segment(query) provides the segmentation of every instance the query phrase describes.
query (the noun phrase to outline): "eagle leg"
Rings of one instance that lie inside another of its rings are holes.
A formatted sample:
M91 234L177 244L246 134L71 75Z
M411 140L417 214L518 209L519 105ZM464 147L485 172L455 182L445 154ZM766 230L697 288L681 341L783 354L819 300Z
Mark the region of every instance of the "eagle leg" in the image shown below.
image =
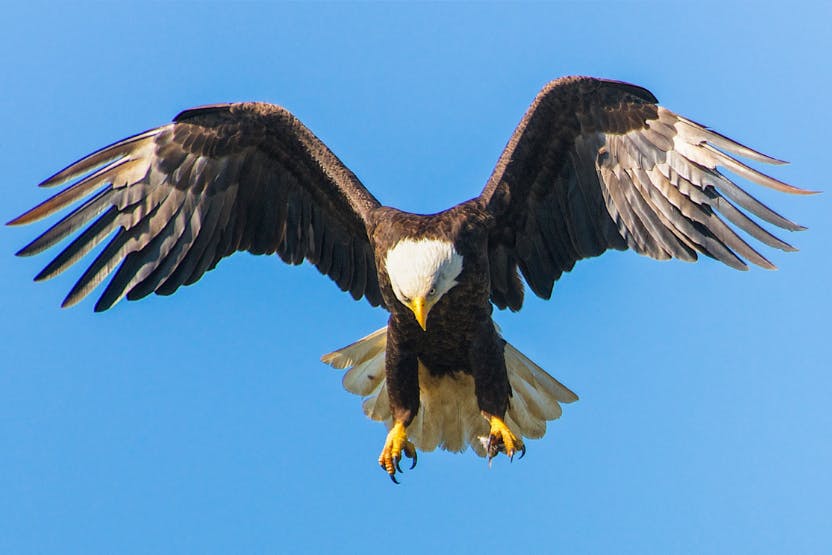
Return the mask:
M501 452L506 454L512 461L515 454L519 452L519 458L523 458L526 452L525 446L521 439L513 433L501 418L487 413L483 411L482 414L489 422L490 430L488 438L481 438L487 451L489 465L494 457Z
M410 469L414 468L417 462L417 454L414 444L407 439L407 435L404 424L400 421L396 421L393 427L389 432L386 439L385 444L378 461L380 465L388 474L393 482L397 484L399 483L395 475L397 471L401 474L400 461L403 454L413 460Z

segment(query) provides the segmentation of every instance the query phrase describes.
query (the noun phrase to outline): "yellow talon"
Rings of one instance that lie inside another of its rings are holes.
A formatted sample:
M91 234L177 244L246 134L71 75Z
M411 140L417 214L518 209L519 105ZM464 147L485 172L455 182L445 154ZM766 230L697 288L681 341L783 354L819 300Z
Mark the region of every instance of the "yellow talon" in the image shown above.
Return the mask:
M388 474L394 483L399 483L395 476L397 471L401 474L401 469L399 465L401 459L402 453L413 461L410 468L414 468L417 461L417 455L415 447L407 438L407 434L403 423L397 421L389 432L386 439L385 444L378 461L380 465Z
M496 416L483 412L483 416L489 421L490 427L489 435L486 442L483 438L488 456L489 463L498 453L503 452L512 460L514 455L519 452L521 458L525 455L526 449L523 441L512 432L502 419Z

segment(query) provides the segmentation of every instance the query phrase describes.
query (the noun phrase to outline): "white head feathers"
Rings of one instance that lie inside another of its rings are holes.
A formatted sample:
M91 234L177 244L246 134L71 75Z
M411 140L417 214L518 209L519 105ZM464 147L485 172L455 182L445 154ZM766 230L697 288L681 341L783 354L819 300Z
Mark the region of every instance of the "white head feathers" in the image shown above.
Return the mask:
M456 279L462 271L462 256L458 254L451 242L432 239L403 239L388 251L386 258L387 270L395 296L408 307L414 299L424 298L430 307L457 283Z

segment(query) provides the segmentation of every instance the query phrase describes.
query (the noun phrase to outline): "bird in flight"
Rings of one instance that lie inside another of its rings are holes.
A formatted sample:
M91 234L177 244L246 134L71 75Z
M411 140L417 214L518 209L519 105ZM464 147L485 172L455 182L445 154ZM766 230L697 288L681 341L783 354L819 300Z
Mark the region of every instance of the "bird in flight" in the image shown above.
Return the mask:
M555 282L581 259L628 248L653 258L695 261L700 253L740 270L749 262L767 269L775 268L746 238L786 252L795 249L760 226L760 220L789 231L804 229L759 202L718 168L783 193L809 194L749 167L740 159L772 164L782 163L663 108L648 90L631 84L587 77L567 77L552 81L541 90L513 133L481 195L433 215L415 214L382 205L329 149L287 109L266 103L219 104L185 110L168 123L98 150L40 183L44 187L70 185L8 224L28 224L67 209L65 216L17 253L22 256L35 255L65 240L73 239L34 279L54 278L109 238L62 303L73 306L113 274L94 307L104 311L123 298L136 300L153 293L167 295L196 281L225 257L239 251L278 255L290 265L308 261L346 292L390 312L386 327L322 359L346 371L344 387L364 397L364 413L386 424L388 431L378 463L396 483L403 455L416 463L417 451L471 449L490 460L502 452L509 457L525 454L524 438L538 438L576 395L506 341L492 320L493 307L518 311L524 300L524 281L535 295L548 300Z

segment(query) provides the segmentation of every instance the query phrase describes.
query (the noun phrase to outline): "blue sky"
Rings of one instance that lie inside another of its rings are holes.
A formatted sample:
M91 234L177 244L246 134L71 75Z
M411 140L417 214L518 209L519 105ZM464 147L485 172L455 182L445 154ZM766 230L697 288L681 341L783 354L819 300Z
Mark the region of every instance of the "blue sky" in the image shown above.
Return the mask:
M830 195L794 199L757 188L758 196L810 230L786 237L802 250L795 254L765 251L781 270L737 272L710 261L660 263L622 252L583 262L557 284L551 302L529 299L521 313L497 315L507 338L581 396L519 462L496 460L492 468L473 454L427 453L395 488L375 464L385 430L362 415L359 399L341 389L340 374L317 361L319 356L384 325L384 312L351 300L310 267L285 268L278 259L237 254L192 287L94 315L91 300L67 311L57 308L82 268L42 285L30 280L49 258L16 259L11 255L43 227L0 229L0 553L188 553L421 552L732 553L822 552L832 550L829 509L832 485L830 333ZM540 87L561 74L588 74L630 81L650 88L665 106L792 164L770 172L794 185L828 190L830 3L784 7L602 3L541 5L159 4L6 5L0 27L2 218L5 222L46 197L34 184L81 156L122 137L168 121L181 109L213 102L257 99L285 105L321 137L382 201L411 211L435 211L478 194L515 125Z

